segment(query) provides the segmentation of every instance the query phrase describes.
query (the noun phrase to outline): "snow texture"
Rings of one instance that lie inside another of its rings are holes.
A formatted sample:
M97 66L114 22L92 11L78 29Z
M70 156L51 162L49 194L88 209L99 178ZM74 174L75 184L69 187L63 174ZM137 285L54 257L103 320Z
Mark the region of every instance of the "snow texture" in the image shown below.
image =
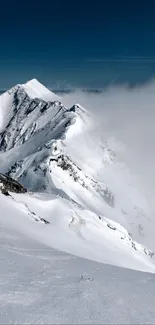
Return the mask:
M10 228L2 227L1 230L0 243L1 247L0 254L1 265L0 270L0 324L154 324L155 320L154 298L155 290L155 278L153 274L134 271L126 269L94 262L83 259L54 250L32 240Z

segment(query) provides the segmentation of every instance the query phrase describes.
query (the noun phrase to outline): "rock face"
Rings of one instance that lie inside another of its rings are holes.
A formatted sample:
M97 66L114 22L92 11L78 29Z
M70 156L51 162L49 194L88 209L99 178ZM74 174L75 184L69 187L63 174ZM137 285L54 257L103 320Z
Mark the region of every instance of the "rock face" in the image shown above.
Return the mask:
M78 104L71 107L66 107L52 94L46 98L39 98L32 96L32 91L37 90L37 94L40 94L40 86L44 94L50 92L34 80L29 83L24 85L18 85L0 96L0 106L3 112L3 124L0 128L0 152L2 155L2 161L0 158L0 171L17 180L25 186L28 190L52 192L56 185L60 188L64 185L63 191L68 195L69 184L70 182L75 190L81 187L84 193L93 195L114 209L115 202L113 193L108 186L104 183L104 179L100 182L97 174L93 172L93 176L87 172L87 165L84 169L80 164L82 158L78 162L70 150L67 141L72 138L72 144L76 139L77 135L84 132L89 129L90 118L88 113L83 107ZM89 148L95 146L94 150L97 148L90 131L89 137ZM55 185L53 179L61 179L61 184ZM104 157L103 148L99 149L100 156ZM4 158L10 150L9 160ZM73 200L78 196L73 194ZM75 143L74 148L78 145Z
M27 189L22 186L21 184L14 180L10 177L1 173L0 174L0 190L3 194L8 195L10 194L8 192L23 193L27 192Z

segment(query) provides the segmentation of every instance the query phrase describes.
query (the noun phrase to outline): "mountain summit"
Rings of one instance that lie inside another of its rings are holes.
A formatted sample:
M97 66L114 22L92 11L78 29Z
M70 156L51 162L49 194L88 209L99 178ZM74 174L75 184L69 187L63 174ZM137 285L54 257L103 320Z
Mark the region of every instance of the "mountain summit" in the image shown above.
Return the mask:
M33 79L21 85L25 90L27 94L28 94L30 98L38 98L42 99L46 101L52 101L57 99L59 97L54 94L54 93L49 90L36 79Z

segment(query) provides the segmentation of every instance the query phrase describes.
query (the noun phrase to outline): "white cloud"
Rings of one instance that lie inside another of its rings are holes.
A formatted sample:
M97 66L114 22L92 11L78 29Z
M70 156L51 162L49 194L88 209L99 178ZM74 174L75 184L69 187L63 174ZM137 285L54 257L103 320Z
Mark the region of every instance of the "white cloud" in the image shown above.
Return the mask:
M77 89L75 92L70 94L64 98L64 103L71 105L78 102L89 110L94 116L96 129L100 131L105 138L110 137L119 141L124 145L116 148L121 156L139 177L141 185L149 198L155 209L154 199L155 183L155 82L153 81L140 87L136 86L133 90L125 86L117 86L109 87L101 93L94 94L90 93L85 93Z

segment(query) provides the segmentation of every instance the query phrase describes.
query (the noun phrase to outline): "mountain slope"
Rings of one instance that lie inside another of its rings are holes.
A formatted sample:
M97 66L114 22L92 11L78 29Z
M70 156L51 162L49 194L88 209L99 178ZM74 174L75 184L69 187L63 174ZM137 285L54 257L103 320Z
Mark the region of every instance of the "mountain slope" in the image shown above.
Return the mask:
M0 271L0 324L104 324L154 324L155 320L154 296L155 286L155 279L154 274L139 272L93 262L60 252L50 248L29 238L23 234L22 235L10 227L1 227L0 246L1 246L0 255L1 264Z
M130 177L127 168L123 169L115 154L92 130L93 121L86 110L78 104L71 107L66 107L49 91L36 80L32 80L24 85L18 85L1 96L0 105L1 122L0 145L0 171L17 180L28 190L27 194L13 194L9 197L0 194L1 205L5 212L5 218L2 222L4 226L10 224L17 230L23 232L28 236L33 237L45 244L63 251L100 262L151 272L155 271L154 257L150 249L144 248L144 244L154 250L155 245L153 228L149 226L154 224L154 219L150 213L144 198L138 190L128 184ZM140 225L145 231L144 237L139 229Z
M43 194L34 195L26 194L16 194L10 193L10 197L0 194L0 204L2 211L5 211L5 219L1 218L1 224L5 226L25 234L29 237L37 240L48 246L79 256L100 262L111 264L144 271L155 272L155 266L153 262L152 252L146 248L132 240L132 239L126 230L118 224L102 216L96 215L90 211L85 210L74 202L65 199L56 193L51 195Z

